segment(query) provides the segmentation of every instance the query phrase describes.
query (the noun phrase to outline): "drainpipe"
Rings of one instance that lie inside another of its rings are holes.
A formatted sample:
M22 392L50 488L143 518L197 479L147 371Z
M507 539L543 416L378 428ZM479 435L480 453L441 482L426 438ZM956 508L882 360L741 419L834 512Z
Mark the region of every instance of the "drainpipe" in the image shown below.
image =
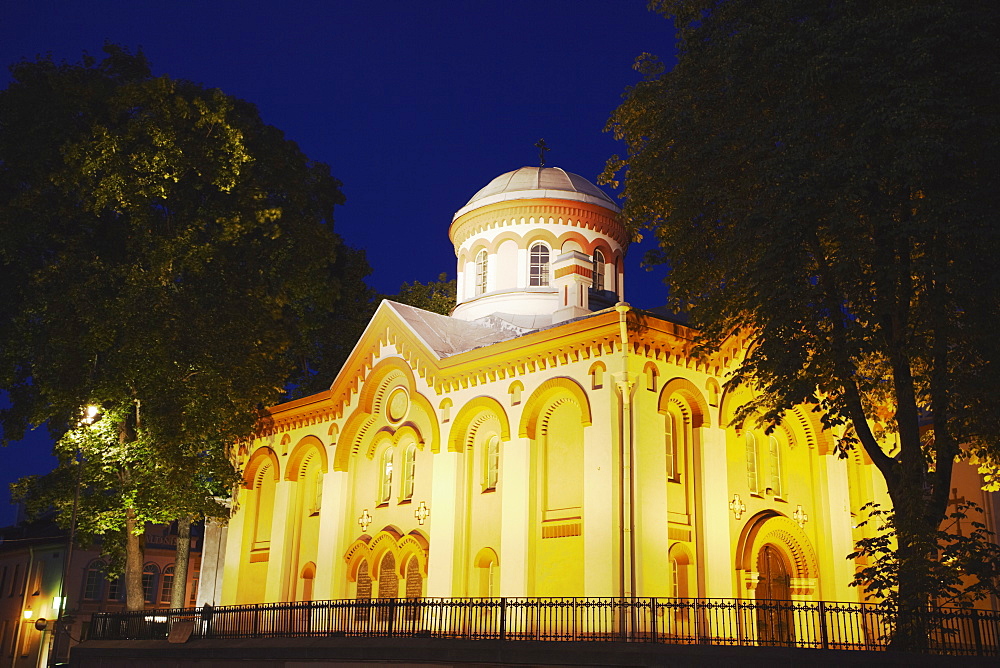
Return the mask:
M620 587L623 597L634 598L636 593L636 579L634 489L634 440L631 396L634 383L629 374L629 346L627 316L630 306L624 302L620 302L614 306L619 315L619 330L621 350L621 370L616 381L619 394L619 411L620 417L619 436L620 450L619 454L622 464L621 489L621 544Z

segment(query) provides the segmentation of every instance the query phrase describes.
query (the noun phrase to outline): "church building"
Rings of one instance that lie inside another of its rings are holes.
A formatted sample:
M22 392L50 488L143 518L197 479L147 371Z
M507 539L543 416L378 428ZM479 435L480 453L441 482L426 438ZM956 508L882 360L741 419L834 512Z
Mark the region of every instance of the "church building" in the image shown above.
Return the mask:
M792 411L771 431L751 420L730 426L734 413L747 400L746 390L726 391L723 384L745 349L746 341L735 337L709 359L693 355L695 333L675 318L634 308L625 302L624 257L629 239L616 204L589 180L557 168L524 167L493 179L454 214L449 232L457 257L458 305L449 317L384 300L329 390L274 407L256 439L240 452L244 478L228 528L220 590L213 603L222 605L303 600L438 597L675 597L858 601L863 593L849 585L859 564L846 557L871 527L860 526L865 502L889 504L879 473L860 451L838 458L833 436L807 407ZM990 501L970 476L964 494L989 510Z

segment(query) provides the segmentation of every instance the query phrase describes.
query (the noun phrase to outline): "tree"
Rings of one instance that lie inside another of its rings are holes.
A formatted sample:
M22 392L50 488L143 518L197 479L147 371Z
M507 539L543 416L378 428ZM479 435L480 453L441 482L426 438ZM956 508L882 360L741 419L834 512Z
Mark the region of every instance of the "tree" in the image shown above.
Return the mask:
M399 294L388 296L385 298L398 302L443 315L449 315L456 305L457 293L457 285L455 279L448 280L447 273L440 273L437 281L433 281L423 284L418 281L411 283L404 282L401 286Z
M55 478L81 480L83 502L108 505L117 511L96 513L93 532L125 536L129 608L142 607L138 536L145 522L185 517L205 509L205 486L230 484L235 474L228 449L251 435L265 405L277 403L288 384L308 384L314 370L332 366L348 346L324 340L342 312L350 312L367 266L362 255L346 249L332 228L333 207L345 199L326 165L311 161L276 129L263 123L253 105L186 81L152 76L146 58L109 44L101 61L86 56L81 64L57 64L47 59L13 65L11 85L0 93L0 271L0 385L12 403L0 416L3 440L19 438L27 426L46 424L58 440L63 463ZM99 405L104 417L92 425L80 425L80 412L86 405Z
M996 221L998 157L998 5L981 0L948 3L791 0L652 0L650 8L675 20L679 49L678 64L670 71L648 53L636 62L644 80L630 89L608 125L629 147L626 158L612 157L604 176L609 183L624 169L624 212L633 229L652 228L660 247L649 260L668 264L672 307L688 312L708 349L737 329L749 332L751 345L729 382L753 385L758 397L740 410L737 421L759 412L772 423L794 404L813 403L828 426L846 425L842 448L860 444L884 477L893 505L897 545L899 622L894 647L918 647L926 635L911 613L929 602L920 574L929 572L938 555L924 548L945 517L953 463L958 457L975 457L995 485L1000 412L994 399L1000 386L1000 338L994 334L1000 311L1000 246Z

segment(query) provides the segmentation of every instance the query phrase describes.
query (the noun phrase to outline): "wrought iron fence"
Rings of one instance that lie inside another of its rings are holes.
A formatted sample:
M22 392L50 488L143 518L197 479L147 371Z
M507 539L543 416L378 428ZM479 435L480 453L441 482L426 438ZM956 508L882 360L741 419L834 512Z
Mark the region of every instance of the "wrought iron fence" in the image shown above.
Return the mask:
M164 638L180 623L191 628L192 637L210 639L264 637L349 636L358 637L424 637L466 639L569 641L609 641L791 647L825 649L884 650L892 636L894 617L874 605L842 602L770 601L731 599L614 598L416 598L410 599L334 600L95 614L89 638L107 640ZM927 651L940 654L987 656L1000 655L1000 613L966 608L935 608L922 612L920 622L928 630Z

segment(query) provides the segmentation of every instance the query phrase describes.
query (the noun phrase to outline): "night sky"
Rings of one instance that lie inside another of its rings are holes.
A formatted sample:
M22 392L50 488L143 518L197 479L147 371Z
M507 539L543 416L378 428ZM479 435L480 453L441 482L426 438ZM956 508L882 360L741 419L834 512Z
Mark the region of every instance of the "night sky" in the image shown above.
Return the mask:
M7 65L42 54L76 62L85 50L99 57L105 40L145 52L155 73L191 80L256 103L265 121L283 130L312 159L329 164L348 200L336 213L336 229L349 245L365 249L374 271L368 282L382 293L396 292L402 282L435 280L439 273L455 274L455 255L446 234L453 213L494 176L538 161L534 142L543 137L551 148L546 162L595 181L609 155L625 151L603 128L626 87L639 79L631 65L641 52L655 53L670 64L674 41L671 23L645 10L645 0L474 0L425 2L328 0L271 2L201 1L9 0L0 14L0 63ZM44 473L54 465L47 434L35 432L29 439L0 451L0 527L14 521L14 508L8 504L8 483L30 473ZM640 308L663 304L662 273L639 269L644 243L630 249L625 299ZM8 86L7 69L0 73L0 87Z

